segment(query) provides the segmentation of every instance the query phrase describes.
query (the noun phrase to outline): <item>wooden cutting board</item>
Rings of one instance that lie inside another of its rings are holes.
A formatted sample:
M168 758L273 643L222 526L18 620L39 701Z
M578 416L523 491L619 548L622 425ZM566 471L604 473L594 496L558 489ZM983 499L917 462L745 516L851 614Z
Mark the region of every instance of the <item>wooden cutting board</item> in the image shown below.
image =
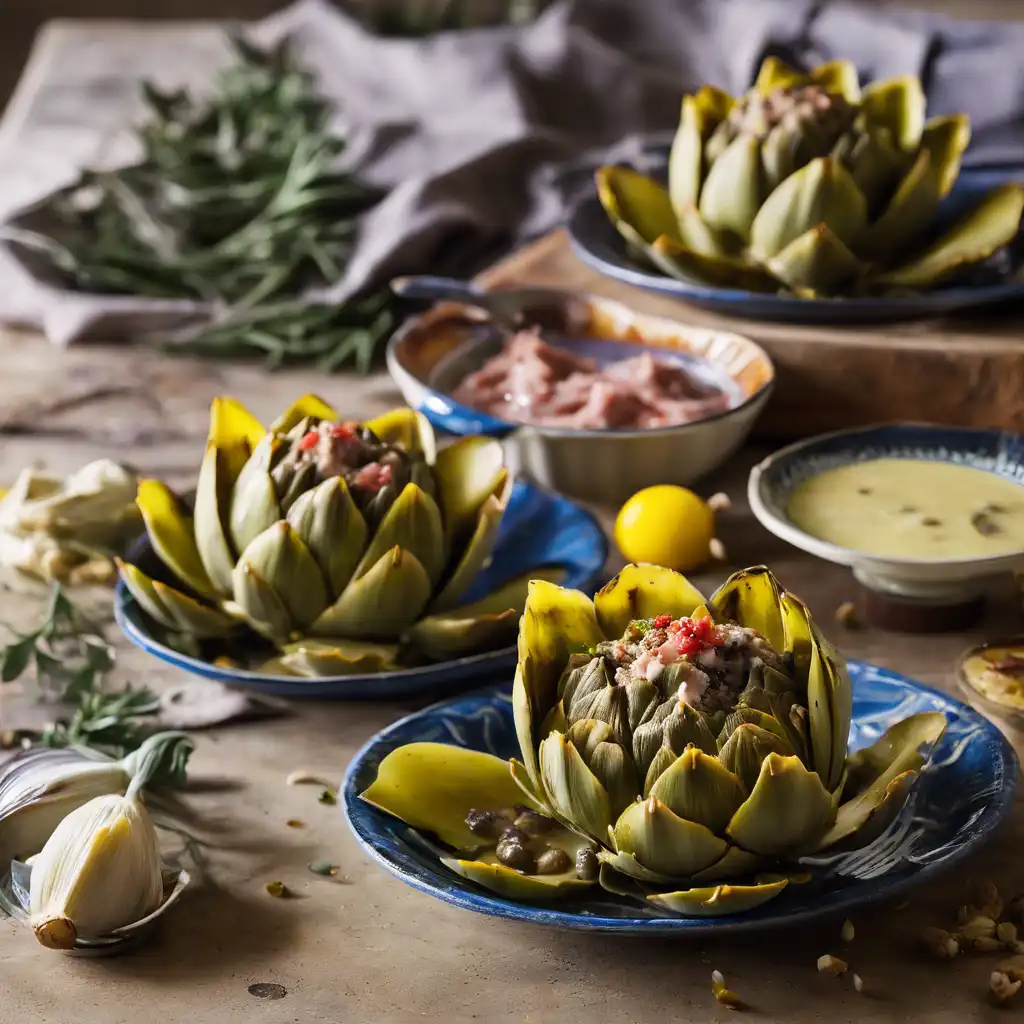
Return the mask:
M752 337L768 351L777 368L776 390L754 430L755 436L777 439L794 439L832 430L896 420L1003 429L1024 433L1024 306L979 314L871 327L806 326L759 322L721 316L677 300L649 293L605 277L585 265L572 253L566 232L558 230L502 261L481 277L486 286L505 290L527 285L574 289L609 297L650 313L684 319L698 325L732 330Z

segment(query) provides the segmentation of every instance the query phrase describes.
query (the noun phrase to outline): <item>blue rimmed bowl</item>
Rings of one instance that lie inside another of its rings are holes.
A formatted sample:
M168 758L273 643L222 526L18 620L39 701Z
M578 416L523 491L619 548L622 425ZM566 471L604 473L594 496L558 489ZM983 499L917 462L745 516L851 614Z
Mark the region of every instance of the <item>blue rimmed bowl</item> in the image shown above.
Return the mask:
M856 579L870 589L893 597L937 604L957 603L980 595L994 576L1024 568L1024 550L995 556L951 559L924 559L874 555L835 544L807 533L790 518L787 508L793 493L803 482L827 470L881 458L925 459L972 467L1024 485L1024 436L1002 431L909 424L889 424L834 432L799 442L775 452L752 469L748 481L748 499L754 515L770 532L799 548L825 560L852 567Z
M550 927L633 934L690 935L780 927L846 912L869 902L889 899L953 867L984 843L1009 812L1019 772L1016 754L997 728L976 711L942 693L886 669L859 662L848 663L854 689L850 750L871 744L894 721L919 712L937 710L946 715L947 728L900 818L867 849L817 860L812 883L794 885L763 907L742 915L692 918L670 915L596 889L584 896L551 904L531 905L509 901L445 869L434 851L410 826L361 800L358 795L373 781L382 758L402 744L420 741L444 742L507 757L519 754L508 688L496 687L436 705L393 724L371 739L351 762L342 785L344 814L359 843L370 857L408 885L455 906L480 913Z
M121 581L114 595L114 618L129 641L163 661L209 679L257 692L295 698L328 699L382 699L432 694L466 687L468 680L511 674L516 662L516 646L418 667L368 674L313 678L266 674L220 665L170 647L162 630L142 610ZM492 558L465 596L466 604L478 600L510 579L539 566L559 566L565 571L564 586L591 591L598 586L608 554L608 543L600 526L591 514L570 501L537 488L524 481L517 481L501 525ZM128 556L130 561L159 580L167 573L145 536Z
M552 290L530 289L546 342L607 363L649 351L660 359L679 363L697 378L721 388L732 400L728 410L691 423L664 428L635 430L595 430L525 425L499 419L457 402L451 395L459 383L502 349L503 334L466 306L448 302L408 321L388 343L386 364L410 407L420 410L440 432L459 435L482 434L502 439L508 465L540 485L573 498L605 504L619 504L642 487L665 483L688 485L719 467L741 446L768 399L774 380L774 366L765 351L751 339L731 332L711 330L679 321L640 313L620 303L598 297ZM526 322L533 321L532 310L526 309Z
M1004 254L973 270L966 281L907 296L805 299L781 292L772 294L710 286L697 280L681 281L641 267L628 258L625 245L594 193L584 198L571 213L567 225L572 250L583 262L605 276L656 293L665 295L723 314L750 319L807 324L843 324L887 322L939 316L963 310L1024 302L1024 227ZM936 229L951 225L962 213L997 185L1024 181L1024 167L963 170L951 192L940 205L936 215ZM657 164L660 153L651 155L652 164Z

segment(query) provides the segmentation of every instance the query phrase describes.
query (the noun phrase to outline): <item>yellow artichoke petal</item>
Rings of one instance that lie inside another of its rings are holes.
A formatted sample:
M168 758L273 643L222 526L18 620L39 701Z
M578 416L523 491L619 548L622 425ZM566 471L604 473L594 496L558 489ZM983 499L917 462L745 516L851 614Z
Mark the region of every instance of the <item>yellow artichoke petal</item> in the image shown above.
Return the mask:
M538 577L558 585L566 576L565 570L558 567L545 567L514 578L479 601L454 608L447 612L425 616L414 624L404 637L410 645L436 659L456 657L477 651L492 649L503 643L514 642L518 621L525 607L530 581Z
M507 762L490 754L441 743L416 742L401 746L387 755L380 763L375 780L360 795L363 800L395 816L414 828L433 834L444 844L461 851L471 851L481 847L480 837L469 830L465 822L466 815L473 809L494 810L526 803L519 787L513 779Z
M902 253L912 246L931 223L939 202L939 176L933 165L933 159L929 151L922 149L891 198L887 207L858 243L858 252L872 258L880 258L891 264L891 255Z
M599 169L594 175L599 199L611 220L629 241L650 244L662 234L678 240L678 231L671 198L667 189L654 179L628 168L617 166L607 166ZM623 232L623 225L629 228L628 232Z
M823 222L791 242L779 253L767 261L767 266L775 277L789 287L794 293L808 297L836 294L866 272L866 267Z
M164 484L156 480L146 479L140 481L136 500L152 546L162 562L193 590L204 597L214 597L216 590L207 573L197 547L191 518L187 516L173 492Z
M277 642L289 640L293 632L293 623L290 615L280 597L259 572L242 559L236 567L234 574L234 589L233 602L242 617L260 634Z
M898 816L903 809L907 799L919 779L920 773L916 768L910 768L898 775L888 783L880 797L880 802L872 808L861 826L848 837L848 841L830 845L830 850L840 852L847 849L865 846L879 838Z
M605 836L612 819L609 797L604 788L588 767L574 745L562 733L554 732L542 739L539 750L540 773L548 804L560 819L591 836Z
M723 857L708 868L695 874L692 879L695 884L702 885L709 883L715 883L750 874L763 863L763 858L734 846L730 846Z
M446 857L441 859L443 864L456 873L509 899L533 902L544 902L578 895L581 891L593 886L596 882L577 879L574 867L563 873L554 875L532 875L524 874L499 864L483 860L468 860Z
M670 877L651 870L640 863L636 856L631 853L602 850L598 854L600 863L629 878L650 885L664 885L671 882ZM634 895L632 888L623 888L615 887L610 891L618 891L623 895Z
M808 771L797 757L770 753L763 761L759 778L748 798L737 810L728 826L727 835L746 851L769 856L779 856L812 848L831 826L834 815L832 801L817 773Z
M765 188L761 156L761 143L755 136L739 134L726 148L709 169L700 197L699 210L704 221L713 228L732 232L744 240L749 239L752 226L764 200ZM671 236L671 232L659 232Z
M508 478L502 446L498 441L484 437L463 437L442 450L438 455L435 467L439 494L439 504L444 522L445 540L448 552L467 542L476 527L481 508L489 497L504 493Z
M882 126L867 126L861 141L841 158L868 204L869 219L876 217L880 208L891 195L896 185L912 164L912 155L908 154L897 145L888 129ZM837 154L851 136L844 136L833 151L833 156Z
M932 172L938 176L938 193L940 197L946 196L951 190L959 175L962 157L970 141L971 133L969 118L964 114L956 114L930 119L925 125L921 141L922 149L930 153L932 160Z
M523 763L513 758L509 763L512 776L523 793L527 796L530 804L552 817L554 813L547 807L545 795L539 790L539 772L536 783Z
M421 455L431 465L435 462L437 451L435 434L427 418L422 413L405 407L392 410L364 423L366 427L373 431L382 441L400 445L412 455Z
M462 596L472 585L493 551L502 520L512 493L512 480L507 475L499 478L499 492L487 497L478 510L475 527L444 585L433 601L430 611L438 613L453 609Z
M532 658L523 658L521 654L514 679L512 698L515 728L523 763L523 770L534 792L543 793L543 786L541 778L536 728L541 722L534 722L534 706L545 707L537 701ZM518 775L517 778L525 789L525 781Z
M845 245L856 245L867 227L867 204L852 177L839 160L829 157L815 159L785 179L767 198L753 220L750 230L751 250L758 259L767 260L780 254L793 242L812 229L823 223Z
M375 640L397 640L420 616L430 597L431 583L426 571L415 556L396 547L384 553L378 561L366 574L350 583L335 602L310 627L310 635L322 637L339 636Z
M807 685L808 714L813 766L826 786L839 766L833 766L834 734L834 722L831 695L832 686L827 662L815 638L812 646Z
M154 580L136 567L117 558L115 561L121 578L129 592L144 611L152 618L168 628L177 628L177 622L164 605L154 587Z
M397 645L375 644L362 641L335 640L327 643L308 638L285 646L275 662L275 669L306 678L376 673L396 669Z
M801 72L781 59L770 55L763 60L753 88L762 95L768 95L776 90L809 84L812 80L809 76Z
M712 228L703 221L696 206L690 205L678 210L678 225L683 247L693 253L710 258L728 258L738 255L737 236Z
M605 636L617 638L623 634L630 621L655 617L667 613L674 618L689 616L704 603L704 597L682 574L663 567L651 565L627 565L595 595L594 605L600 629Z
M668 188L671 203L677 218L681 218L684 210L695 206L699 198L704 163L703 148L702 116L695 96L687 95L682 99L680 122L670 150ZM654 242L656 235L648 240Z
M238 629L239 623L234 619L220 611L206 605L158 580L151 581L153 590L162 607L170 617L174 628L200 639L225 637Z
M236 589L247 573L252 570L273 588L286 610L292 623L300 629L307 627L317 618L327 605L328 597L320 569L310 551L289 522L279 521L259 535L245 548L234 571L233 582Z
M926 757L922 750L930 750L941 737L946 727L946 717L940 712L924 712L895 723L875 744L851 757L851 781L860 776L862 788L856 789L854 796L840 805L834 825L817 844L817 849L823 850L855 835L869 820L885 800L891 784L906 772L915 771L924 764ZM871 779L865 786L864 778Z
M728 737L718 755L720 762L738 779L746 793L752 792L760 777L765 759L769 754L788 756L794 754L787 740L774 731L766 730L755 724L743 723L736 727Z
M270 429L274 433L285 434L306 418L333 421L338 420L338 412L331 406L318 396L314 394L306 394L297 400L275 420Z
M805 605L795 595L784 591L780 596L780 612L783 628L783 650L790 655L792 664L791 678L797 686L796 695L801 701L805 700L814 642L810 614Z
M782 617L780 588L773 574L764 566L757 566L734 573L712 596L709 603L714 619L719 622L727 621L734 622L753 629L765 636L774 650L781 652L786 650L786 636Z
M652 895L647 897L649 901L686 916L708 917L744 913L765 903L779 895L788 884L788 880L782 879L766 884L743 886L720 885L713 888L697 888L678 892Z
M227 528L230 500L234 484L232 470L241 449L219 448L211 443L207 448L201 468L196 492L194 516L196 545L209 578L220 595L226 597L232 592L232 575L235 565L235 554L229 542Z
M243 470L244 480L241 475L233 491L229 515L229 531L234 550L243 551L254 538L281 519L282 511L278 501L273 481L267 471L247 473Z
M810 76L812 80L830 92L840 94L851 103L856 104L860 99L861 95L858 72L856 66L852 61L844 59L837 59L822 64L812 70Z
M995 188L976 206L953 225L942 237L921 253L875 278L876 285L894 288L922 289L932 287L962 268L982 261L1013 240L1017 233L1024 208L1024 186L1008 184Z
M226 397L216 397L211 404L209 429L207 443L220 447L231 447L240 446L252 451L266 434L266 430L245 406L234 399Z
M877 124L888 129L901 148L909 152L915 150L920 143L924 127L926 100L919 78L911 75L905 75L872 83L864 88L861 98L862 109L869 123Z
M623 812L614 826L615 846L619 853L632 854L640 865L669 878L685 878L709 867L725 854L729 845L701 824L681 818L655 797L634 804Z
M761 293L779 291L779 283L765 269L727 255L716 256L708 253L700 253L681 246L666 237L661 237L645 251L652 263L666 275L689 284L702 283L720 287L734 288ZM724 235L715 231L714 238L721 239ZM707 228L710 237L712 229Z
M391 549L397 547L415 556L426 572L432 587L440 578L444 565L445 539L441 513L434 499L414 483L408 483L391 505L373 536L354 573L355 581L363 576Z
M303 492L288 511L287 519L309 549L319 566L332 596L337 598L352 579L365 549L368 530L364 519L355 503L345 482L341 477L330 477L312 490Z
M721 834L745 799L745 794L739 780L721 764L719 760L691 746L668 768L663 772L651 788L649 795L655 798L680 818L703 825L713 833Z
M847 752L852 716L852 685L846 666L845 660L812 623L815 642L822 659L825 683L828 689L829 710L831 718L832 746L829 775L822 780L829 790L835 790L846 768Z

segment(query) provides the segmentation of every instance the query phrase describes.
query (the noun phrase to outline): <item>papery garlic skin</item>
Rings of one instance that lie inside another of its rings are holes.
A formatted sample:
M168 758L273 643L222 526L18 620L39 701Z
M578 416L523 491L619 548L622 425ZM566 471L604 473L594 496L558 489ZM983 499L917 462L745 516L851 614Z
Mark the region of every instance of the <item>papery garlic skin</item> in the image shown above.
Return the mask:
M148 812L139 800L114 794L95 798L64 817L33 862L30 887L30 922L40 944L52 949L71 949L78 938L99 938L138 921L155 911L163 899L163 881L158 839Z

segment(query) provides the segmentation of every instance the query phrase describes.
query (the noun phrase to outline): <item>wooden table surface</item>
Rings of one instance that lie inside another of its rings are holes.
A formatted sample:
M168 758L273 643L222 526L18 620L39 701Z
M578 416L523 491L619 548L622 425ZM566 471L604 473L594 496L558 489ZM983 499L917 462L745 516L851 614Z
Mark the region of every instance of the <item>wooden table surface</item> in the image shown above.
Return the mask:
M854 916L856 939L845 949L839 939L840 923L712 941L671 941L560 933L468 914L416 892L373 865L352 840L337 808L318 805L314 788L285 786L286 775L296 767L312 767L338 780L352 755L371 734L424 702L298 704L282 719L197 734L194 805L209 826L209 877L173 911L150 945L120 959L77 960L42 950L17 924L0 919L0 1019L6 1024L132 1024L151 1017L164 1023L397 1024L427 1020L560 1024L572 1020L619 1022L721 1021L731 1014L710 995L710 971L722 970L758 1021L792 1024L918 1021L947 1024L1006 1019L984 998L994 959L966 953L951 963L936 963L920 953L914 937L923 925L948 923L973 881L995 880L1009 897L1024 889L1019 853L1024 823L1019 803L999 836L961 870L915 892L908 905L884 906ZM205 437L208 402L217 394L235 395L268 419L306 389L318 391L352 417L367 417L401 402L387 376L324 378L296 370L268 375L253 366L214 366L127 348L83 347L58 352L33 335L0 332L0 483L34 460L66 472L98 456L113 456L179 486L193 482ZM700 490L729 493L735 505L720 521L729 562L694 576L708 590L735 568L765 561L829 625L838 604L856 596L847 571L809 558L762 531L743 501L747 471L766 449L751 446ZM1018 627L1016 610L1008 600L978 630L927 637L892 636L874 629L831 631L846 654L886 665L948 690L956 657L973 639ZM180 673L119 642L118 678L161 688L181 683ZM39 618L41 600L0 591L0 622L26 627ZM864 993L815 971L815 960L826 951L844 956L864 981ZM10 45L11 17L25 22L55 5L16 0L0 14L0 52ZM305 866L323 856L342 865L338 879L316 878ZM259 1001L247 988L262 981L284 986L284 999ZM262 886L274 878L284 881L300 898L274 901ZM7 697L0 706L0 726L10 728L25 709ZM960 10L981 14L981 5L961 3ZM301 830L286 827L292 817L307 823Z

